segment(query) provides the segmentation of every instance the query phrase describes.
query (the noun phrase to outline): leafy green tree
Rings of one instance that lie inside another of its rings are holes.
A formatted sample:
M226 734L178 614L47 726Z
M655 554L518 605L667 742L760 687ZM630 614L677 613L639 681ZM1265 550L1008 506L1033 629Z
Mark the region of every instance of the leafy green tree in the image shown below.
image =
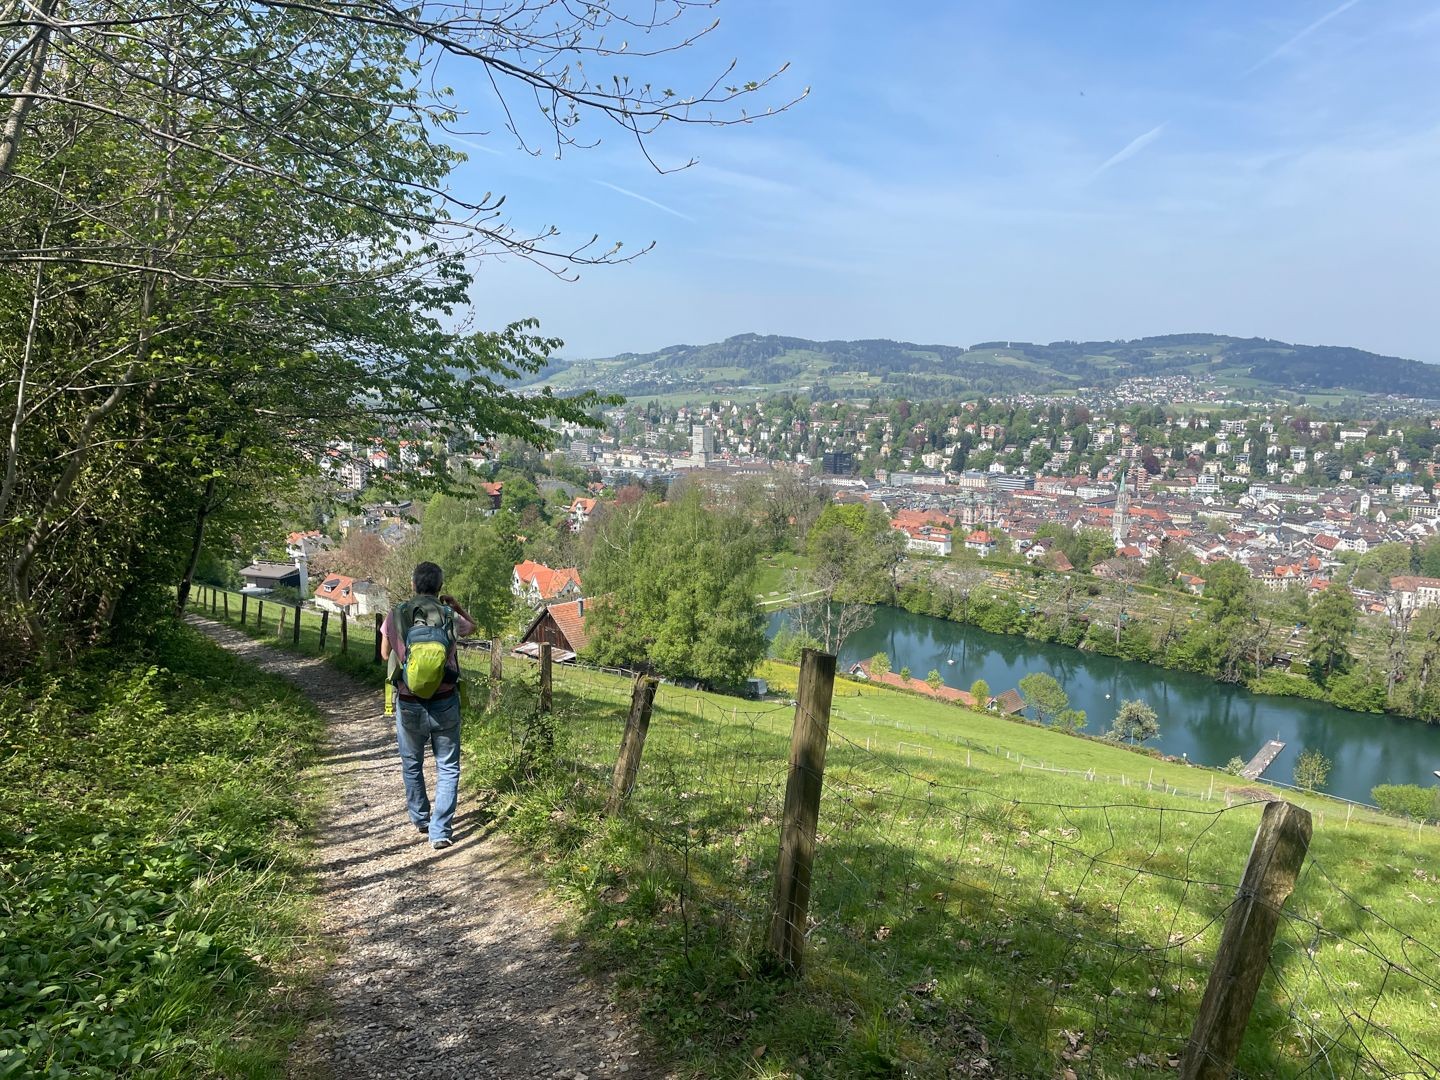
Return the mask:
M1342 586L1332 584L1313 602L1308 620L1309 638L1307 653L1312 676L1317 683L1324 685L1332 675L1346 671L1353 661L1349 648L1357 627L1358 615L1355 599L1350 590Z
M1235 756L1228 760L1223 770L1232 775L1240 776L1243 771L1246 762L1243 757Z
M1084 710L1065 708L1055 715L1054 725L1057 729L1070 734L1075 734L1085 727L1087 723L1087 716Z
M1125 700L1121 705L1113 724L1111 733L1114 738L1126 740L1132 744L1141 743L1157 736L1160 730L1157 713L1146 703L1139 700Z
M1305 791L1315 791L1323 788L1327 780L1333 763L1319 751L1314 749L1308 749L1300 753L1294 769L1294 783Z
M1247 568L1232 560L1220 560L1204 567L1201 575L1205 580L1204 597L1216 604L1222 617L1231 615L1247 617L1253 613L1255 592L1254 581Z
M749 675L766 651L765 618L756 603L757 543L749 521L703 504L699 490L692 490L673 502L662 505L652 497L607 514L590 565L585 569L587 591L592 595L587 616L588 654L601 663L648 668L670 677L691 678L719 685L736 685Z
M1038 672L1028 674L1019 680L1019 689L1027 706L1034 710L1036 719L1044 723L1049 723L1068 707L1068 696L1058 682L1047 673Z
M902 666L898 674L902 680L908 682L911 677L911 669L907 666Z
M513 516L505 512L488 519L477 499L437 495L426 505L421 522L421 537L418 558L440 564L445 575L445 591L455 596L470 613L482 633L488 637L500 633L511 621L514 597L511 591L512 568L521 559L521 548L514 532Z
M927 675L925 680L928 686L934 691L938 691L944 684L943 677L938 669L932 669Z
M972 684L969 691L977 707L981 709L987 708L991 693L988 683L983 679L976 679Z
M121 615L153 612L177 580L182 604L213 524L234 508L262 509L306 475L388 454L391 472L371 484L443 488L450 478L447 460L505 434L548 444L555 421L588 422L586 402L511 389L542 368L558 344L520 323L498 332L467 329L474 260L505 252L561 268L627 259L630 253L518 232L498 216L499 199L464 202L448 176L463 159L443 133L458 119L434 65L468 63L503 100L510 135L529 146L532 122L562 149L588 143L576 126L587 116L617 122L641 142L664 121L712 123L748 121L739 106L765 79L678 93L646 79L608 78L625 53L614 27L679 36L642 54L655 57L687 44L684 4L640 18L603 0L573 10L553 0L445 7L251 4L118 0L96 14L44 0L8 27L0 80L7 103L0 158L0 408L10 435L0 455L1 664L8 668L105 636ZM539 93L534 111L520 109L512 91ZM607 71L603 83L582 74L597 56Z
M885 675L890 673L891 669L890 661L888 655L883 652L877 652L870 660L870 669L873 674L880 675Z

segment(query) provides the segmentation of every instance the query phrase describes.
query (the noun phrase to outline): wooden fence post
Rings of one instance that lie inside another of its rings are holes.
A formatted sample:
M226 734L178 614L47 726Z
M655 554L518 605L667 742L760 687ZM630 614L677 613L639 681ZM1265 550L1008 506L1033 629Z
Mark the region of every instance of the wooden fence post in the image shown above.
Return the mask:
M242 626L246 625L248 610L248 594L241 594L241 600L240 619Z
M781 839L769 940L769 951L790 971L799 973L807 924L812 867L828 736L828 728L836 666L836 656L808 649L802 652L783 815Z
M263 615L264 601L262 599L257 601L257 619L256 626L258 630L263 630Z
M490 652L490 683L488 709L493 711L498 705L501 698L503 674L503 641L497 636L491 639Z
M222 592L222 597L223 615L224 619L228 624L229 616L228 599L229 593L228 589Z
M340 650L342 654L348 654L348 619L347 612L342 610L340 614L340 633L341 643Z
M612 787L606 809L607 814L614 814L633 789L640 764L658 683L654 677L642 674L635 679L630 707L612 779Z
M319 651L323 654L325 650L328 630L328 622L330 613L328 609L321 612L321 617L320 636Z
M212 586L210 589L210 608L212 616L217 613L217 601L215 588Z
M374 649L373 656L375 664L381 663L381 647L382 635L381 630L383 622L383 615L377 611L374 615Z
M1286 801L1267 802L1237 896L1228 914L1207 987L1199 1007L1180 1071L1181 1080L1227 1080L1232 1074L1262 977L1266 970L1284 902L1292 892L1313 833L1310 813Z
M277 625L277 638L283 637L286 621L288 609L286 605L280 604L281 613Z
M294 610L295 611L292 632L292 644L298 647L300 640L302 610L301 606L297 604Z
M540 712L546 714L550 713L552 709L552 645L548 642L543 642L540 647L539 694L539 704Z

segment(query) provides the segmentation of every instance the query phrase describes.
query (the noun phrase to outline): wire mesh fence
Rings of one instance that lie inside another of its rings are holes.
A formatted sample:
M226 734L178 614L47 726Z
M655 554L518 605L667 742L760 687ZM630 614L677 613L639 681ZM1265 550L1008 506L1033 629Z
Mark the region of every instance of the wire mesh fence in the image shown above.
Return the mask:
M957 736L886 734L851 711L828 735L804 922L790 927L804 943L806 990L870 1029L887 1053L958 1076L1236 1075L1250 1077L1440 1077L1440 866L1375 867L1384 896L1352 865L1341 872L1311 851L1286 903L1272 903L1240 888L1265 804L1153 784L1078 785L1094 772L1045 768ZM663 682L658 688L638 770L618 817L635 864L647 867L614 889L655 891L655 917L677 920L683 951L720 944L759 969L773 945L794 725L802 703L741 701ZM634 686L630 674L556 664L550 713L539 713L537 663L510 659L485 735L516 763L515 785L545 785L548 826L581 839L606 817ZM1246 904L1272 910L1279 924L1234 1068L1188 1043L1227 928ZM477 683L489 679L488 654L466 650L461 664ZM1037 797L1052 776L1063 798ZM1394 882L1404 871L1415 878L1408 896Z

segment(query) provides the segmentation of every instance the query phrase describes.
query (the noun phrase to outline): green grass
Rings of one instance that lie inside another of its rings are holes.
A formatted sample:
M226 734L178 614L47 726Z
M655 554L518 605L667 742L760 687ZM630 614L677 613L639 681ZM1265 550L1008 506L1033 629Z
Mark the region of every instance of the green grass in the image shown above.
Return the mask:
M789 553L779 553L761 558L757 579L756 592L762 603L775 603L787 595L795 573L808 567L810 560L808 556Z
M572 902L573 932L683 1073L695 1076L942 1076L960 1074L1014 1076L1163 1074L1184 1043L1259 817L1254 788L1222 773L1153 759L1118 747L845 680L836 683L804 977L797 982L772 969L764 949L793 709L661 686L636 790L619 816L602 813L630 690L627 679L581 669L556 669L554 717L536 716L534 665L507 660L503 706L491 717L473 711L466 729L465 785L504 829L534 853L552 886ZM1296 1076L1323 1052L1339 1075L1429 1074L1440 1056L1438 833L1324 798L1296 797L1316 815L1312 857L1290 902L1241 1058L1244 1076ZM771 663L762 671L781 694L793 688L796 669ZM378 683L368 650L347 665ZM468 654L473 676L482 682L488 656Z
M168 628L149 655L99 649L63 673L35 673L0 691L0 756L5 762L0 808L0 1076L272 1077L283 1074L287 1051L311 1008L311 977L318 967L301 835L316 805L302 775L322 730L317 713L297 692L237 661L192 630Z
M685 1069L693 1075L944 1076L956 1061L986 1060L998 1075L1048 1076L1080 1061L1089 1076L1138 1075L1180 1051L1260 815L1255 802L1225 806L1230 777L1149 759L1107 746L858 684L837 683L816 866L806 976L795 984L767 969L763 949L792 710L662 686L637 788L624 814L608 820L601 813L628 692L624 680L564 669L556 674L555 755L536 754L528 686L512 687L508 719L473 725L468 736L470 781L497 790L495 809L510 831L539 854L551 879L578 907L577 932ZM1332 802L1280 938L1240 1065L1246 1075L1295 1076L1312 1059L1317 1031L1339 1041L1328 1052L1348 1069L1357 1047L1345 1020L1356 1009L1434 1062L1440 1052L1433 984L1399 973L1378 956L1420 966L1430 955L1402 938L1440 942L1435 839L1358 812L1348 824ZM1409 1063L1397 1046L1371 1032L1364 1049L1397 1068ZM1095 780L1049 772L1040 762L1096 771ZM1386 928L1362 903L1400 929Z

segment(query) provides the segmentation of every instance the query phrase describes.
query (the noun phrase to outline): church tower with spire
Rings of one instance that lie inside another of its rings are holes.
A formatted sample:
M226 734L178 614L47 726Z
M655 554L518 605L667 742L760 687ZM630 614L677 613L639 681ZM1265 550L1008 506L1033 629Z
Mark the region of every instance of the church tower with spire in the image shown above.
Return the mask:
M1122 469L1119 479L1119 485L1112 520L1112 537L1114 545L1117 551L1124 545L1128 530L1128 514L1130 499L1128 487L1128 470Z

